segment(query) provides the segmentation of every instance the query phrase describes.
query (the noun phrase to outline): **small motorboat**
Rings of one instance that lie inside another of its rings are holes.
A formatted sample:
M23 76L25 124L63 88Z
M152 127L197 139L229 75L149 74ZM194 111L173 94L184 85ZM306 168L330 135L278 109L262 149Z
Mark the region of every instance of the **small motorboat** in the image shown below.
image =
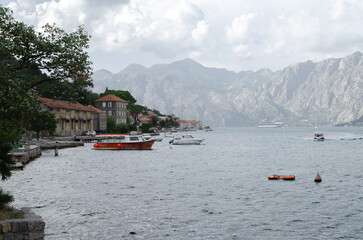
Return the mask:
M270 180L277 180L281 179L286 180L295 180L295 176L293 175L269 175L268 178Z
M146 140L142 135L121 135L113 136L107 135L109 136L105 136L96 143L93 147L94 150L151 150L153 145L156 140L154 139L150 139Z
M324 141L325 140L324 136L322 132L315 132L314 135L314 140L317 141Z
M190 134L185 134L181 136L175 136L173 139L169 141L170 144L177 145L200 145L204 140L205 139L195 138Z

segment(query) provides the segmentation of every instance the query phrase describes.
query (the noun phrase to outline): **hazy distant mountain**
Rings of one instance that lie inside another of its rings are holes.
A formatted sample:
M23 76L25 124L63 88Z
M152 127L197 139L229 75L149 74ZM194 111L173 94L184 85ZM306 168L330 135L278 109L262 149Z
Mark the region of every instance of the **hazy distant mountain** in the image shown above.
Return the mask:
M273 72L267 69L262 69L256 72L248 71L238 73L216 68L208 68L190 59L179 61L169 64L158 64L148 68L135 64L129 66L117 74L113 74L105 70L94 72L94 91L103 92L105 88L125 90L130 91L140 104L157 109L164 113L173 113L185 119L198 119L211 126L238 126L255 125L263 119L276 120L291 124L334 124L353 121L363 116L363 53L357 52L344 58L336 59L329 59L316 63L309 61L291 65L279 71Z

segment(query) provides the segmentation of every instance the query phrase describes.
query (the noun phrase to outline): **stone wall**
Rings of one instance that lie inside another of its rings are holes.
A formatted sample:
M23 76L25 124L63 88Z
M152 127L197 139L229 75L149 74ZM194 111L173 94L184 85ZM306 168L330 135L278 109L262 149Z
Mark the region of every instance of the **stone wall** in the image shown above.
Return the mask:
M42 218L42 217L37 215L28 208L23 208L20 210L24 212L24 219L12 219L0 221L0 240L43 240L45 236L44 230L45 228L45 223Z
M29 145L31 146L28 146L12 150L13 160L14 158L15 164L11 167L14 169L22 169L24 165L25 165L28 163L41 155L41 149L39 146L33 145Z

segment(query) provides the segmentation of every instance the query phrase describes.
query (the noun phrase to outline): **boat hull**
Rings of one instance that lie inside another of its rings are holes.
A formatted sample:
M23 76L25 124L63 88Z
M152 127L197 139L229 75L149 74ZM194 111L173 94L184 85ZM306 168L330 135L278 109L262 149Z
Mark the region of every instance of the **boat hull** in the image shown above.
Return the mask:
M203 140L199 140L187 141L183 141L173 140L175 141L171 142L171 144L176 145L199 145L201 144Z
M95 150L152 150L152 147L155 141L156 140L148 140L150 141L136 142L118 142L106 143L100 142L95 144L93 148Z

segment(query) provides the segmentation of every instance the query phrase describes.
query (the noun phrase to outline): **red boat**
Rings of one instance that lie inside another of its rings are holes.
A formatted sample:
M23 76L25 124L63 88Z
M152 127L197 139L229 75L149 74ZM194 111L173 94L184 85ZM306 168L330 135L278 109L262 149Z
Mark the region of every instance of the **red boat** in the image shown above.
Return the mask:
M293 175L285 175L287 176L279 175L269 175L268 178L270 180L277 180L281 179L286 180L295 180L295 176Z
M100 139L100 141L95 144L94 143L93 149L96 150L151 150L153 145L155 141L154 139L146 140L142 136L138 135L104 135L104 138Z

